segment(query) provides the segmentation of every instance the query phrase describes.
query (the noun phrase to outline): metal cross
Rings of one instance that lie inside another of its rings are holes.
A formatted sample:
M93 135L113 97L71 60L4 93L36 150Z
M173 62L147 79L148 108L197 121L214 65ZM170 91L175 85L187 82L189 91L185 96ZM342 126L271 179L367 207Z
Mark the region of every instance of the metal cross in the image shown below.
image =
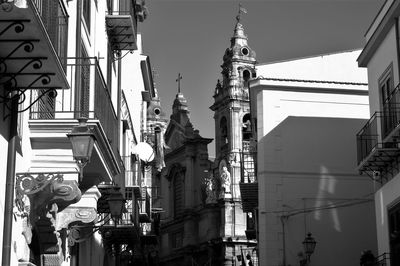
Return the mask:
M176 81L178 84L178 93L181 93L180 84L182 82L180 82L182 79L182 77L180 73L178 73L178 79L177 77Z

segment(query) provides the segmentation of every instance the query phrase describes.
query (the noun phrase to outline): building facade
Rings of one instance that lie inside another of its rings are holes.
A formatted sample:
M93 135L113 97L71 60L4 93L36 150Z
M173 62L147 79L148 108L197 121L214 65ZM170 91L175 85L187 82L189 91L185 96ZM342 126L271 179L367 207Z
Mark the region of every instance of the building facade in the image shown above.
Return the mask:
M370 113L370 120L361 128L357 135L358 153L358 170L372 179L376 187L375 192L375 205L379 260L387 261L388 265L398 265L400 261L400 255L399 251L400 241L398 235L399 221L398 217L400 176L398 169L398 128L399 114L397 106L399 92L398 88L399 80L399 17L398 13L400 9L399 1L389 1L384 3L365 34L366 44L358 59L359 66L367 68L369 85Z
M251 121L257 137L257 174L255 179L258 184L257 222L259 255L262 265L359 265L360 255L365 249L376 253L376 244L374 222L374 200L372 196L374 185L369 179L359 175L355 168L356 160L354 133L368 116L368 95L365 70L358 69L355 61L360 51L350 51L256 66L259 77L250 82ZM310 251L304 248L306 241L316 241L315 249ZM242 195L244 202L249 195Z
M0 203L2 214L0 220L2 247L2 265L128 265L134 262L144 265L149 264L151 250L145 246L155 246L150 229L144 234L145 223L151 223L149 191L143 190L143 185L151 188L151 183L142 182L143 172L134 149L142 138L142 132L135 130L140 123L146 124L146 109L155 95L150 64L147 58L137 54L125 55L138 49L137 25L148 15L142 2L130 1L25 1L2 1L0 12L0 74L2 130L1 137L1 194ZM67 136L81 133L91 137L93 148L90 158L78 157L72 153L72 146ZM127 75L121 70L130 68L137 79L125 87L122 81ZM151 97L139 97L142 108L136 112L133 95L142 91ZM109 202L121 202L119 212L114 213Z

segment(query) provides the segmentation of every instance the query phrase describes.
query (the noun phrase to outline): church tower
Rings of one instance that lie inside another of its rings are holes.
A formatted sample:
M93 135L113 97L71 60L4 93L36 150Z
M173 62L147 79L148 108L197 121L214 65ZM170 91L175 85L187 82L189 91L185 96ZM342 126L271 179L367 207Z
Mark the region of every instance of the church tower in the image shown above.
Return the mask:
M233 36L230 42L230 47L226 49L223 59L222 70L222 79L217 82L214 95L214 102L210 109L214 111L216 156L213 174L221 183L225 190L222 204L220 198L221 216L221 223L222 223L220 235L222 236L224 244L225 261L236 261L239 256L249 257L248 254L253 257L252 250L255 248L249 248L253 242L248 242L246 235L251 218L251 214L244 213L242 209L239 184L244 177L243 165L244 151L248 151L252 139L250 119L249 80L256 77L256 72L255 68L256 60L256 54L250 47L241 22L241 15L246 12L240 5ZM229 180L224 185L224 179L226 180L226 170ZM227 265L238 265L238 261L234 264L224 264Z
M256 53L248 46L248 39L244 32L243 26L241 23L241 15L242 11L239 11L230 47L226 49L223 59L222 70L222 83L219 79L215 88L214 99L214 104L209 108L214 111L215 127L216 159L232 159L233 154L242 149L242 140L249 140L250 136L243 133L244 129L244 125L248 125L250 109L249 100L248 82L250 78L256 78L255 66L256 62Z

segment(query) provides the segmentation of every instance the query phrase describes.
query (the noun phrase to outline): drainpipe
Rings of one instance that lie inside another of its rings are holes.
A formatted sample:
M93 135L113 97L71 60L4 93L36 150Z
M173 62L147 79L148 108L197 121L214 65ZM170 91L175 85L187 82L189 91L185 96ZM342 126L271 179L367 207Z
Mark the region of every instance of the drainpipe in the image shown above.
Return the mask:
M12 233L13 217L14 194L15 178L16 155L17 137L18 106L19 97L14 91L11 98L10 131L8 145L7 164L5 198L3 237L2 260L2 266L10 266L11 252Z
M75 112L76 118L80 118L81 116L81 80L82 50L81 36L82 6L82 0L77 0L76 25L76 49L75 58L76 62L75 71L75 88L74 92L75 94L74 98L75 102L74 107L75 105Z
M118 123L117 132L117 143L118 151L120 148L120 138L121 128L121 107L122 95L121 80L121 76L122 58L121 56L118 60L118 76L117 98L117 119Z
M398 75L399 80L400 78L400 45L399 40L400 42L399 31L399 19L397 16L395 19L395 27L396 45L397 59Z
M280 218L282 226L282 236L283 234L282 241L283 255L282 260L283 266L286 266L286 249L285 232L285 221L283 221L289 217L285 216L281 216Z

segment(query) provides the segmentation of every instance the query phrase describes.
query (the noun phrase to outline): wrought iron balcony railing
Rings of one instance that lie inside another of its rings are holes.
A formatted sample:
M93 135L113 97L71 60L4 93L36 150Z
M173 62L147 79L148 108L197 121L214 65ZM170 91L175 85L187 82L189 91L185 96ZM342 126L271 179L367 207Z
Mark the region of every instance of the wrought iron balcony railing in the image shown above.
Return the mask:
M49 0L31 0L39 15L56 52L63 67L66 71L67 59L67 54L68 32L68 16L63 1L59 0L47 1Z
M256 166L257 156L256 146L252 145L250 141L244 141L242 142L241 163L241 183L252 183L257 182L257 176L256 174L257 170Z
M138 20L142 22L146 18L147 14L146 8L141 4L137 4L136 1L120 1L119 10L115 11L109 10L106 15L106 28L109 39L112 49L117 51L124 50L133 50L137 49L137 42L136 38L137 32L137 24Z
M385 266L389 265L390 259L390 253L384 253L375 258L375 263L372 265L370 266Z
M76 119L79 117L86 117L90 120L91 119L99 120L115 154L118 154L118 131L117 133L118 123L117 118L109 90L107 86L98 62L97 58L81 58L82 63L79 67L83 77L80 81L80 92L77 91L76 83L74 80L74 73L79 69L74 62L76 58L68 58L67 75L68 80L71 85L71 90L66 91L61 89L57 90L57 95L55 98L51 97L42 97L40 100L33 104L30 110L30 119L34 120L43 119L63 119L61 120ZM36 99L35 94L42 93L40 88L31 93L31 104ZM75 99L78 92L81 97L77 101Z
M123 156L123 160L125 167L125 186L130 187L141 186L141 170L140 161L137 161L134 157L130 156Z
M381 123L382 119L382 113L376 112L369 120L364 126L357 134L357 157L358 155L357 161L359 165L371 152L375 148L380 144L381 145L378 129Z
M242 148L240 164L241 166L241 174L240 185L239 183L241 197L242 207L244 212L252 212L258 205L258 191L257 168L257 153L256 146L250 141L243 141Z

